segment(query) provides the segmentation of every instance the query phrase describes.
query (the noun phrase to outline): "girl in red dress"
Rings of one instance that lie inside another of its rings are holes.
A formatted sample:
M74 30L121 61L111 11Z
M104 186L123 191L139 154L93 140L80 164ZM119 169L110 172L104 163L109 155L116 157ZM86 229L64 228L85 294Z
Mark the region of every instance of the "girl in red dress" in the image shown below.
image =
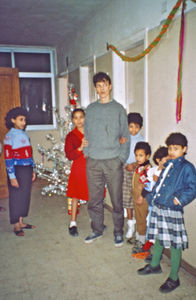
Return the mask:
M84 137L84 129L85 113L83 109L77 107L72 113L72 120L75 126L75 128L66 136L65 143L65 154L68 159L73 161L71 168L71 172L69 177L67 191L67 197L72 198L71 213L71 221L69 227L69 231L70 235L74 236L78 236L78 233L76 219L79 199L88 201L88 190L86 172L86 161L83 152L83 148L89 144Z

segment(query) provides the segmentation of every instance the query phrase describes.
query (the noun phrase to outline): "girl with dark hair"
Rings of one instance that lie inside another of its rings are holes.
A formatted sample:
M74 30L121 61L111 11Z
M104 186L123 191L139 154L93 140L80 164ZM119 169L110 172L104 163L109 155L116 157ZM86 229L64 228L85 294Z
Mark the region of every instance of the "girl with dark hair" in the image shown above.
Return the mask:
M36 177L34 170L33 172L34 162L32 156L32 150L29 139L28 135L24 131L26 125L26 121L27 113L22 107L17 107L10 110L5 117L6 127L11 130L5 135L4 146L5 160L8 177L9 201L10 223L14 225L14 233L18 236L24 236L24 232L23 229L31 229L35 228L35 226L23 223L23 218L27 216L29 210L31 189L32 181L34 181Z
M65 154L68 159L73 161L71 168L71 171L68 182L67 193L68 201L71 197L71 221L69 227L69 234L75 237L78 236L78 233L76 220L79 200L84 200L88 201L89 197L88 194L88 190L86 172L86 160L83 153L83 148L88 144L84 137L84 128L85 114L84 109L78 108L72 112L72 120L75 126L75 128L66 136L65 143Z

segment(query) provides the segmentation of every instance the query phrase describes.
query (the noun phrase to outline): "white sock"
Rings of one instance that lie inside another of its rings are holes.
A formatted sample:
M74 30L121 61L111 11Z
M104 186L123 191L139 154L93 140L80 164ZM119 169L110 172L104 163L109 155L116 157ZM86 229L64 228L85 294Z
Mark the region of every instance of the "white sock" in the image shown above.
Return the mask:
M144 235L139 235L139 241L143 244L145 244L146 236Z
M136 230L136 240L139 240L139 234Z
M70 226L70 228L74 226L78 226L77 225L76 221L71 221L70 224L69 228Z
M127 210L128 209L124 208L124 218L127 218Z
M132 226L137 222L133 219L128 219L127 222L128 226Z

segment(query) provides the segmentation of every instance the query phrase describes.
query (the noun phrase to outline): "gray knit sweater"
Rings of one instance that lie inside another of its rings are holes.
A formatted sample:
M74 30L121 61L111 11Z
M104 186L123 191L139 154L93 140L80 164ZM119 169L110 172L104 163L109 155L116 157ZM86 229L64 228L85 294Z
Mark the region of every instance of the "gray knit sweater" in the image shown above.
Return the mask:
M124 163L127 159L129 155L130 141L129 142L130 137L127 120L127 115L125 110L122 105L113 99L108 103L102 104L99 100L92 103L87 107L85 119L85 137L88 141L88 147L84 148L84 155L95 159L109 159L117 157ZM128 141L124 144L120 145L119 140L122 137L126 137Z

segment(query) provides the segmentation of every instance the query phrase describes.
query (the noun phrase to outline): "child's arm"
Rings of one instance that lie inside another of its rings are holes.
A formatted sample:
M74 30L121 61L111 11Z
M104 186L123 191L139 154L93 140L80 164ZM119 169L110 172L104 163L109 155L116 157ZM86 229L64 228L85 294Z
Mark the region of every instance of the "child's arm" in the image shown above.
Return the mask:
M179 205L184 206L188 204L196 198L196 171L194 166L190 163L189 163L184 170L183 179L184 182L182 188L178 190L174 193L174 196L173 201L174 205Z
M84 127L84 132L85 140L88 141L89 141L88 131L90 130L88 130L89 126L89 122L88 113L88 109L87 107L86 113ZM85 158L87 158L89 153L88 152L88 146L89 145L85 146L83 151Z
M12 143L10 139L6 139L5 137L4 146L4 155L6 167L7 173L11 183L11 180L15 179L13 182L14 186L18 185L16 183L15 169L13 157L13 154ZM12 186L12 183L11 184Z
M152 174L151 174L153 171L153 167L152 169L149 165L140 175L140 179L139 177L140 183L142 182L143 183L143 187L141 193L141 195L138 200L138 204L142 204L143 203L143 199L146 198L147 195L151 192L152 188L152 182L149 180L152 179Z
M32 182L35 181L36 177L36 174L33 170L32 178Z
M160 176L154 175L153 174L153 178L154 182L157 182L159 177Z
M129 171L134 171L136 168L138 166L136 162L132 162L134 163L128 164L126 166L126 170Z
M122 137L119 139L119 143L122 144L126 143L127 141L126 137Z
M75 146L73 142L73 138L71 134L71 133L67 135L65 141L65 151L66 157L70 160L74 160L81 156L83 154L82 150L79 150L79 148L80 148L82 144L77 148Z
M137 167L137 163L136 162L132 162L134 163L128 164L126 166L126 170L131 172L132 171ZM119 139L119 143L122 144L126 143L127 142L127 138L126 137L122 137Z
M88 146L88 141L84 138L83 137L81 145L78 149L77 147L78 151L83 151L83 148Z
M139 197L140 198L136 199L136 203L139 205L141 205L143 202L144 198L141 196L143 195L139 196Z
M130 135L127 123L127 115L125 109L123 109L120 114L119 123L120 127L119 128L119 136L122 137L126 138L126 142L122 144L120 144L120 150L119 159L124 163L125 163L129 156L130 148Z
M174 205L179 205L180 203L178 199L176 198L174 198L173 201Z

